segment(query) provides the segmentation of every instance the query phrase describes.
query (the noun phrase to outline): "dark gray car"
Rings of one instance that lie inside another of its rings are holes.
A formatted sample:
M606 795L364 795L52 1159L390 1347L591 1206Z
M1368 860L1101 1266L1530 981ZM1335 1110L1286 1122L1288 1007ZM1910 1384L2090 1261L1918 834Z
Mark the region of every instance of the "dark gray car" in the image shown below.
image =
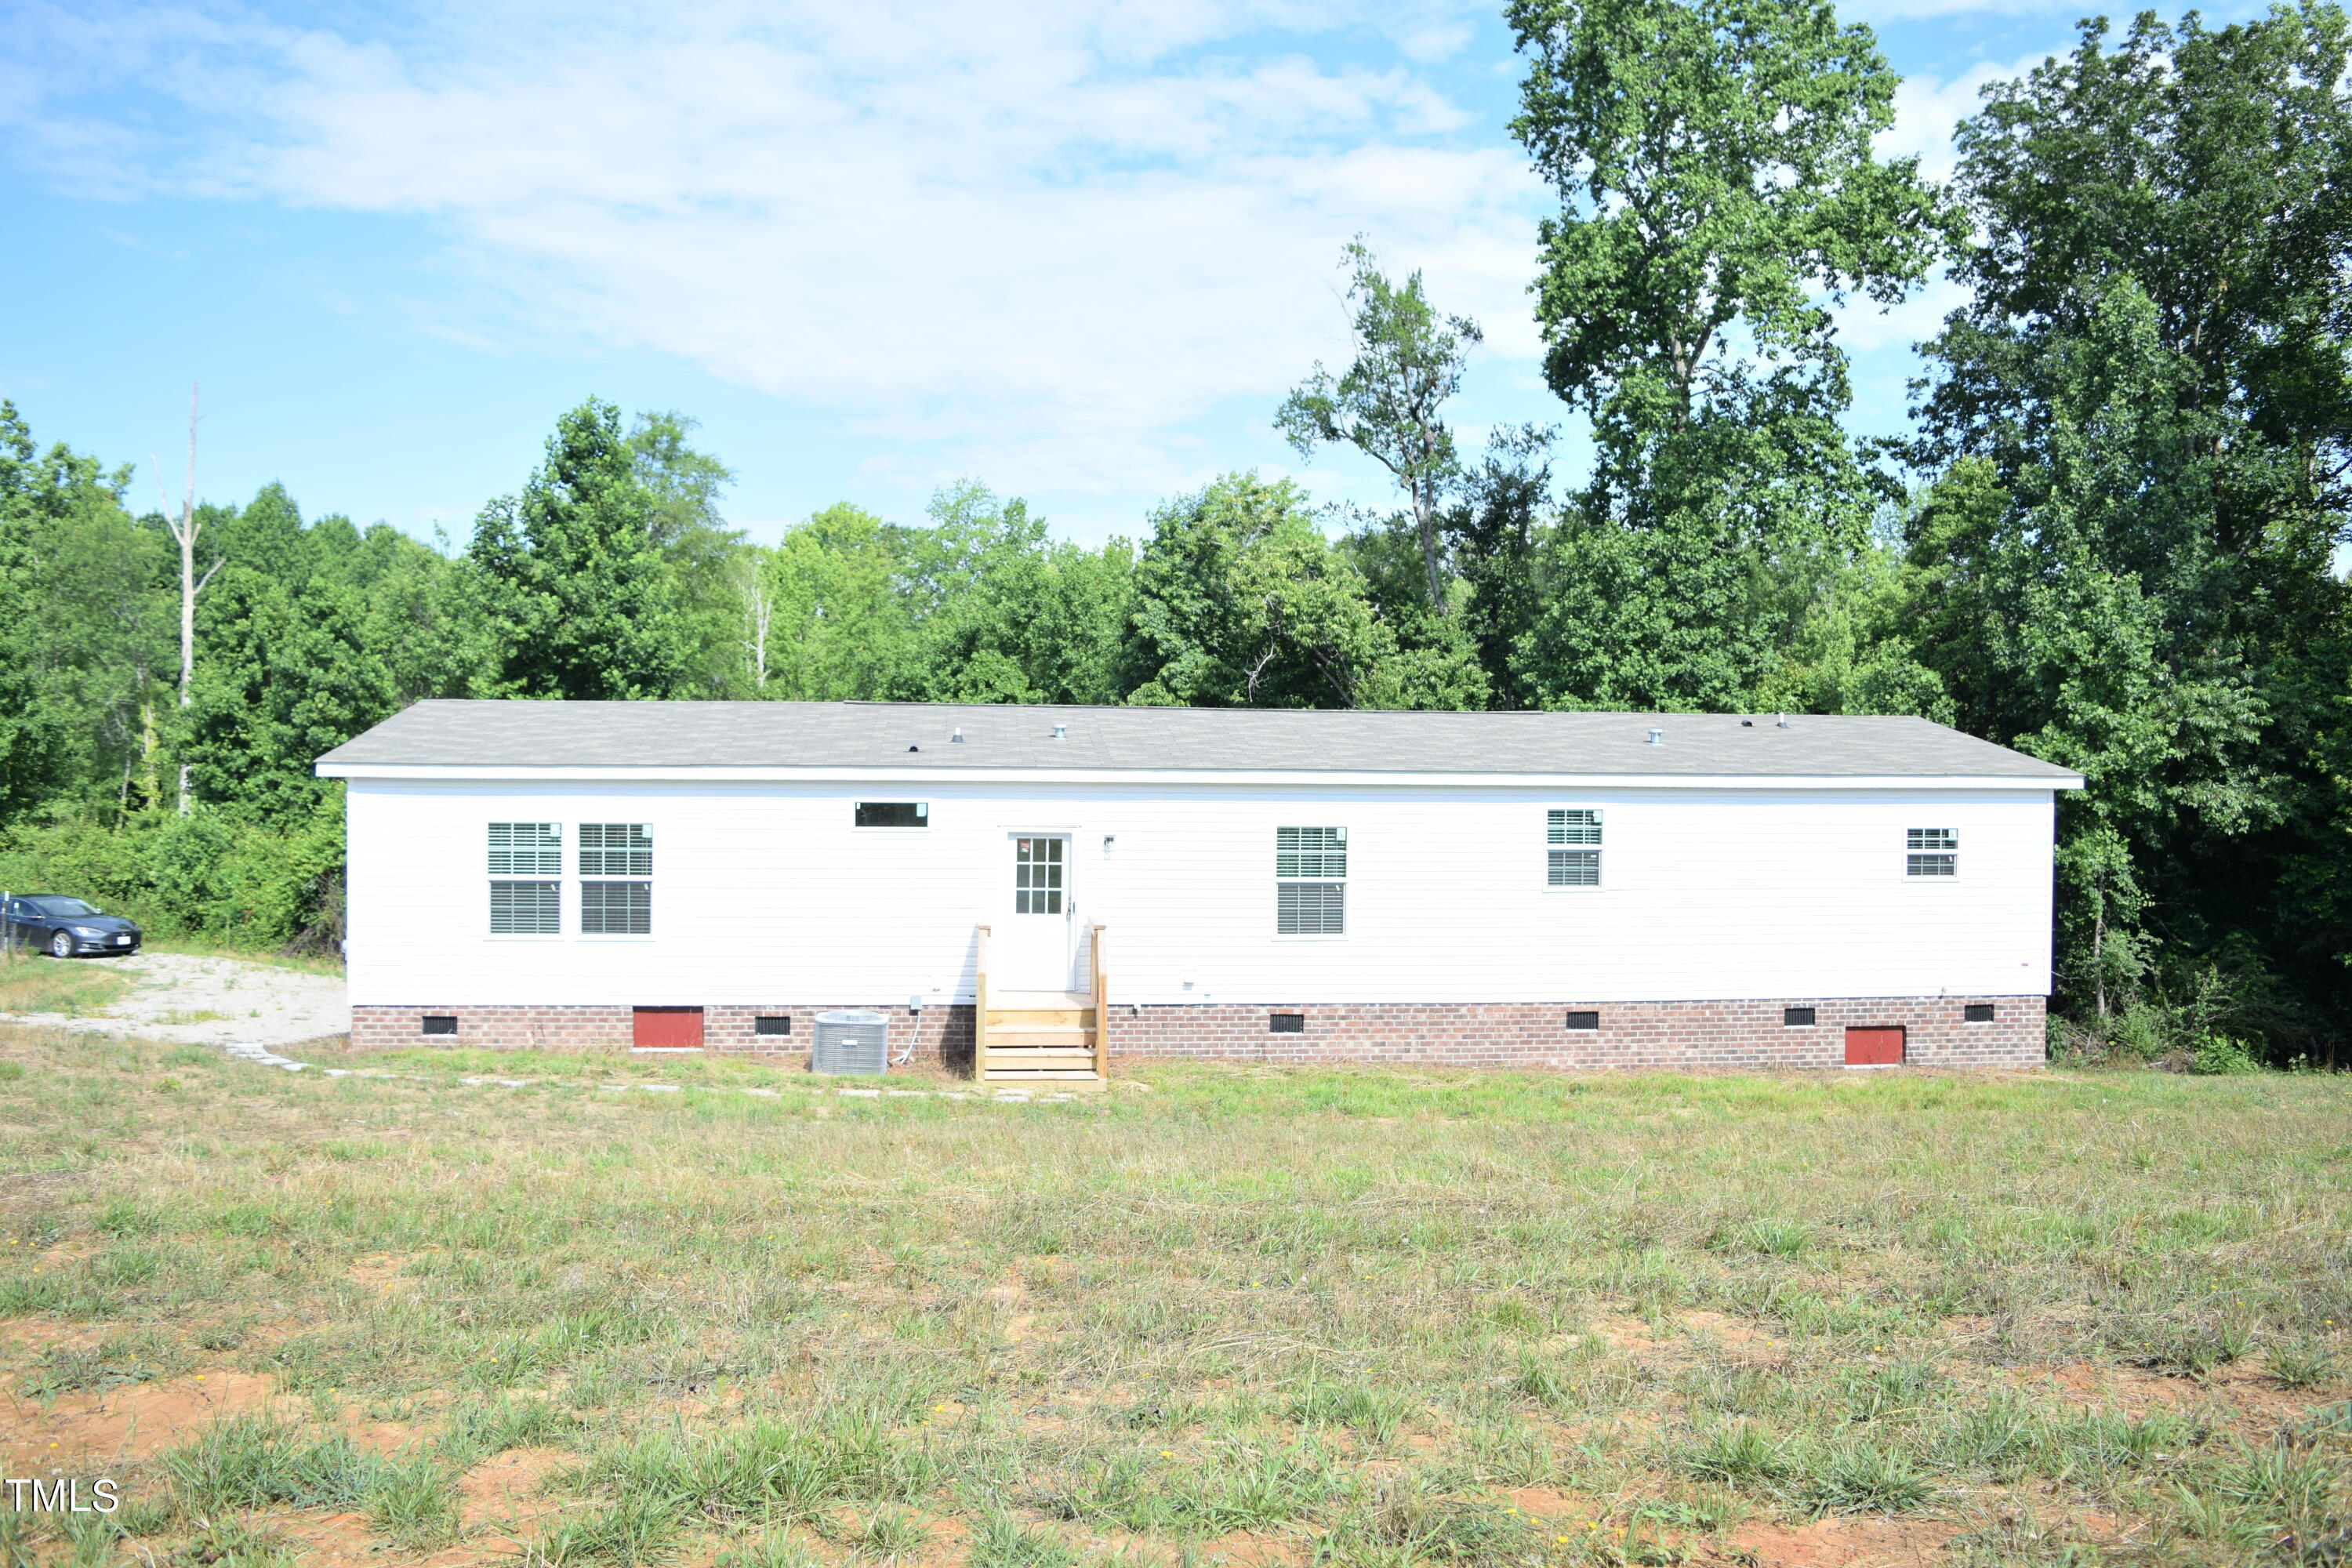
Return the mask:
M21 895L9 898L5 912L8 938L13 944L33 947L57 957L130 953L138 951L142 938L140 927L126 918L104 913L82 900L59 895Z

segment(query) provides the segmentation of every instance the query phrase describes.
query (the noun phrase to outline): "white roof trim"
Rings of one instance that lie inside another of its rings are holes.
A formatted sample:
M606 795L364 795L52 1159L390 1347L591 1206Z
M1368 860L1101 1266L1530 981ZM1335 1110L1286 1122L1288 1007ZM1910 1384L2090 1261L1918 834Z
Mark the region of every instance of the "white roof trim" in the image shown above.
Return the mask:
M2082 775L2045 776L1989 775L1552 774L1439 773L1067 769L943 769L605 766L526 767L321 763L316 770L320 776L371 781L444 781L527 784L562 783L827 783L905 785L932 790L966 784L1151 785L1204 784L1294 787L1468 788L1495 787L1551 790L1662 789L1982 791L2034 792L2083 788Z

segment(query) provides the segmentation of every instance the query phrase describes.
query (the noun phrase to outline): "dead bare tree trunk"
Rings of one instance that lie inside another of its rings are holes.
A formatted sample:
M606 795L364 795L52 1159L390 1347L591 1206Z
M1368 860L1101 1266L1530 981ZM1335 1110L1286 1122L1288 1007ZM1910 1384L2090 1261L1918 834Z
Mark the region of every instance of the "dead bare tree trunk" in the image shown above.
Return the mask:
M194 568L194 547L201 525L194 515L194 503L199 387L192 384L186 478L182 506L176 521L171 518L165 496L165 522L181 552L181 664L179 682L179 705L184 712L191 707L194 649L194 612L196 598L222 563L217 558L199 580ZM190 768L184 757L179 766L177 805L180 815L187 815L191 807ZM159 497L163 497L160 466L151 455L151 466L155 468Z
M744 649L749 671L756 694L763 696L767 672L767 652L773 605L772 599L765 585L759 554L747 554L741 562L742 585L744 599Z

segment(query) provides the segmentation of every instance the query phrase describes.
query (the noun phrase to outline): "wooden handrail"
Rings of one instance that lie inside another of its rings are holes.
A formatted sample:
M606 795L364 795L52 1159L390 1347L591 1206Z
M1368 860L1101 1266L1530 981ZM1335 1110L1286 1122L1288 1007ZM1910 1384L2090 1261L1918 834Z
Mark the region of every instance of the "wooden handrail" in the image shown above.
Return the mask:
M1092 997L1096 1022L1094 1049L1095 1069L1099 1077L1108 1079L1108 1005L1104 952L1106 927L1098 924L1092 927L1090 948Z
M976 927L977 934L976 945L973 1079L976 1082L985 1080L987 1068L987 1035L988 993L986 974L991 928L985 924Z

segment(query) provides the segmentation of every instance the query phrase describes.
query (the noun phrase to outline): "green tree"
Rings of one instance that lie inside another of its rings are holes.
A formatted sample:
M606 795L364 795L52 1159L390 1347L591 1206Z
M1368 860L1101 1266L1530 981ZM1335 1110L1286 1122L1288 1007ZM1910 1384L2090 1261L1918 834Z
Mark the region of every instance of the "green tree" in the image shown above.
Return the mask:
M916 615L917 658L898 695L926 700L1084 703L1118 700L1116 677L1126 629L1133 552L1122 540L1094 552L1049 539L1045 524L1018 498L999 500L984 486L967 480L936 494L929 508L932 527L913 531L900 582Z
M906 531L848 502L840 502L786 530L777 547L762 558L761 585L772 597L771 671L766 696L791 700L876 700L909 683L916 658L913 605L898 588L911 544Z
M200 798L267 819L309 816L334 786L311 775L315 758L397 711L401 694L379 650L368 645L368 606L360 592L322 574L289 582L227 566L199 604L200 661L185 749Z
M2218 30L2142 18L2110 49L2104 22L2086 23L2075 52L1988 91L1986 110L1962 126L1959 184L1979 236L1954 266L1973 294L1935 341L1915 461L1946 472L1915 527L1914 561L1928 575L1920 643L1971 728L2083 769L2093 787L2063 807L2061 846L2061 969L2069 1003L2095 1022L2146 987L2187 989L2194 973L2222 969L2279 1048L2317 1048L2352 1029L2344 968L2352 945L2341 739L2352 639L2331 553L2345 539L2351 439L2352 108L2346 17L2332 5L2310 5Z
M151 763L156 675L176 668L166 628L164 547L160 530L141 529L120 504L130 469L105 471L96 460L58 443L42 451L14 405L0 401L0 620L20 632L15 655L0 669L0 826L50 807L124 803L141 763Z
M1483 339L1479 327L1468 317L1441 314L1428 302L1418 269L1399 288L1382 273L1360 236L1345 248L1355 358L1337 378L1317 362L1309 379L1291 393L1277 413L1276 425L1303 459L1330 443L1350 445L1382 465L1405 496L1424 571L1426 604L1443 616L1452 607L1445 587L1441 518L1448 490L1458 475L1459 457L1441 409L1458 389L1469 351Z
M669 696L685 679L696 650L661 540L665 498L646 486L615 407L593 398L561 417L541 467L520 495L490 501L478 520L469 558L488 581L504 642L499 679L517 695L578 700L625 700Z
M1538 300L1549 385L1590 416L1598 455L1592 478L1548 569L1558 588L1550 612L1528 641L1530 676L1548 703L1674 708L1738 706L1774 662L1786 628L1757 620L1753 575L1782 551L1832 541L1860 548L1879 494L1839 425L1851 394L1829 307L1856 295L1891 305L1916 284L1934 259L1948 220L1911 160L1877 159L1871 138L1892 123L1895 80L1865 27L1841 26L1826 0L1513 0L1506 13L1529 64L1514 131L1561 197L1561 211L1542 223Z
M347 519L332 514L306 524L291 496L273 483L242 509L208 507L205 537L220 542L226 562L198 605L199 665L183 753L191 763L197 796L235 812L278 822L309 816L333 795L331 786L311 775L316 757L421 697L469 695L485 687L491 652L478 605L462 594L466 574L443 554L380 523L362 535Z
M1506 709L1539 707L1542 694L1524 649L1543 614L1548 589L1541 570L1542 553L1554 524L1550 451L1554 432L1531 426L1496 431L1478 465L1464 474L1445 521L1451 560L1468 592L1461 626L1475 648L1493 706Z
M1195 495L1170 502L1153 515L1153 533L1138 561L1127 679L1132 702L1171 705L1282 707L1456 708L1482 706L1486 689L1475 657L1466 647L1404 648L1376 612L1361 573L1321 535L1304 494L1287 480L1269 483L1244 473L1221 479Z
M641 413L635 417L627 438L638 485L650 504L649 533L668 574L688 662L676 694L712 697L757 694L747 687L740 648L746 546L740 531L727 528L719 510L719 497L735 477L718 458L689 445L698 422L675 411Z

